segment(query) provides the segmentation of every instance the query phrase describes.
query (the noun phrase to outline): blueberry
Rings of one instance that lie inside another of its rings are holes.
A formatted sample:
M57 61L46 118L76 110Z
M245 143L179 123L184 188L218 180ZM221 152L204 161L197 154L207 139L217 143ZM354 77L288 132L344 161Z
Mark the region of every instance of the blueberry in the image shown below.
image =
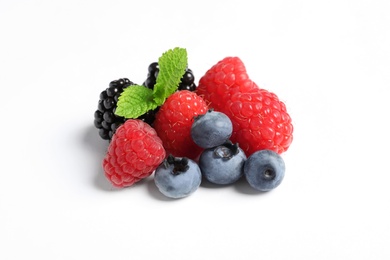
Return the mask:
M269 150L261 150L256 152L249 156L244 165L244 174L249 184L254 188L260 191L269 191L277 187L282 181L284 177L285 173L285 164L283 158L277 153L273 151Z
M246 159L246 155L241 148L239 148L237 144L233 144L229 141L221 145L213 148L205 149L202 153L199 159L199 166L201 170L202 174L206 179L212 183L216 184L223 185L231 184L237 181L243 174L243 167Z
M164 162L159 165L155 172L154 179L155 184L161 193L167 197L176 199L186 197L195 192L200 185L201 181L201 172L199 166L192 160L187 158L173 157L171 154Z
M195 118L191 128L191 136L194 142L199 146L205 149L215 147L221 145L227 141L231 137L233 129L232 123L228 116L223 113L212 110L208 110L208 112Z

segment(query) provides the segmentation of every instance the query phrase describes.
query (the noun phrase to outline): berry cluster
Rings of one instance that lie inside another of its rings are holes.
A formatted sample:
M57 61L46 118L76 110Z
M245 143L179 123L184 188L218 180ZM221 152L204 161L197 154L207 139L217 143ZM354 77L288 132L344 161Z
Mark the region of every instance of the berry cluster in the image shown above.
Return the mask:
M195 117L191 127L191 138L199 146L204 149L199 158L198 163L186 157L175 157L171 155L156 169L154 181L161 193L170 198L183 198L195 192L200 185L202 176L208 181L217 185L229 185L235 183L244 175L251 187L260 191L268 191L277 187L283 179L285 171L285 165L281 156L275 152L270 150L261 150L252 154L248 159L244 152L237 144L233 144L229 139L232 133L232 124L230 119L223 113L210 110L205 114Z
M281 154L288 149L292 141L293 126L285 105L275 94L260 88L250 79L241 60L236 57L227 57L209 69L196 87L193 72L187 68L182 76L185 64L181 62L179 73L172 73L172 81L169 75L161 76L171 82L179 82L176 89L172 89L159 104L145 105L145 113L134 114L134 118L127 118L116 115L118 97L123 93L140 91L145 96L168 92L159 88L166 86L160 82L156 84L158 75L169 73L166 67L160 70L160 64L154 62L149 65L147 78L141 86L136 85L127 79L112 81L107 89L101 93L97 111L95 113L95 125L103 139L111 140L107 153L103 161L104 174L114 187L122 188L130 186L154 174L154 183L161 193L170 198L185 198L197 190L203 179L216 185L230 185L244 177L250 186L259 191L270 191L279 186L285 176L285 164ZM149 96L147 100L137 97L136 102L157 102L160 97L155 98ZM125 98L134 98L131 94ZM133 85L131 89L124 90Z
M135 84L127 78L123 78L111 81L108 88L101 92L98 104L98 108L95 112L94 117L94 126L99 129L99 134L102 139L110 140L118 127L126 121L126 118L115 115L115 109L117 105L118 99L124 89ZM195 78L191 69L187 68L181 79L178 90L184 90L195 91L196 89ZM154 62L149 65L148 70L147 78L142 85L152 90L153 89L159 73L159 66L157 62ZM152 126L155 120L155 117L160 107L155 108L157 109L150 110L137 118L147 123Z

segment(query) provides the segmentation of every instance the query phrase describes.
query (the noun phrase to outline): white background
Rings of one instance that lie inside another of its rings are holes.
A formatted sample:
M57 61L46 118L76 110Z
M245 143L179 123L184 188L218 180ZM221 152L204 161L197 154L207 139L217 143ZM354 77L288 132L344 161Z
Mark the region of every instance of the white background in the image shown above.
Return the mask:
M213 1L116 1L48 1L44 0L22 1L0 0L0 62L1 116L0 259L280 259L390 259L390 227L389 111L390 61L390 2L386 0L272 1L233 0ZM238 56L243 60L250 76L258 85L275 93L285 102L294 124L294 140L289 150L283 154L287 168L284 182L274 191L263 194L255 192L243 181L228 187L201 186L192 196L179 200L170 200L163 197L156 188L151 177L130 188L120 190L112 188L103 175L101 164L107 145L98 135L93 125L93 118L100 92L106 88L111 80L126 77L140 85L146 77L147 67L165 51L175 47L187 48L190 66L197 80L215 63L226 56Z

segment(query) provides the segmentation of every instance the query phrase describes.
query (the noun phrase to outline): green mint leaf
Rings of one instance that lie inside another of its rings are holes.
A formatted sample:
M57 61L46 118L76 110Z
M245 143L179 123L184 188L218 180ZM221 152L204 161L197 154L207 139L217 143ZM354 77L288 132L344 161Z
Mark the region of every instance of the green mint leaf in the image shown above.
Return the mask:
M153 91L153 99L158 105L162 105L167 97L168 97L176 91L187 66L187 53L186 49L177 47L176 48L169 50L162 55L158 60L159 68L159 73Z
M150 89L143 86L137 85L126 87L119 97L115 114L127 118L137 118L145 113L150 110L157 108L158 104L153 100L153 91Z

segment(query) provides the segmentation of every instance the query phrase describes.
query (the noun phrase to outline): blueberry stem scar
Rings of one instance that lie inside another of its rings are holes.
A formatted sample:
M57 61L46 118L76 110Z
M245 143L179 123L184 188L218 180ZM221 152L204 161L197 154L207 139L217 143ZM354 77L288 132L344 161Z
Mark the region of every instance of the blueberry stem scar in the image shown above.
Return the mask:
M263 173L264 178L268 180L271 180L275 178L275 172L271 169L266 169Z
M214 149L214 154L218 157L225 159L229 159L238 154L239 153L238 144L234 144L230 141L228 141L221 145L219 146Z
M174 166L172 172L173 175L177 175L185 172L189 169L188 160L188 158L177 158L170 154L164 162L164 167L167 168L169 168L171 164L172 165Z

